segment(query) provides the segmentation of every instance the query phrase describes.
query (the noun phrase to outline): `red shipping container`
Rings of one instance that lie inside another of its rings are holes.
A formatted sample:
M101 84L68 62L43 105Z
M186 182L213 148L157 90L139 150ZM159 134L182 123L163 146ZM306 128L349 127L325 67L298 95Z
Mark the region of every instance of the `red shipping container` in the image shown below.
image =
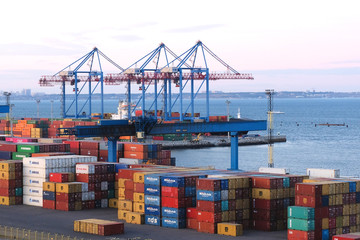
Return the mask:
M189 220L189 217L186 221L187 225L186 224L186 228L197 230L198 226L198 221L195 219L190 218Z
M257 188L261 188L270 189L279 188L278 184L278 180L280 179L282 184L282 178L277 178L269 177L263 176L265 177L252 177L252 187Z
M298 195L318 196L321 196L322 194L322 186L321 184L305 183L297 183L295 187L295 194Z
M217 213L211 212L198 211L197 220L199 222L200 222L218 223L222 221L222 213L220 212Z
M199 232L215 234L217 233L217 224L215 223L199 222L198 221L198 226L197 231Z
M197 200L197 207L198 211L216 212L221 212L221 202L219 201L216 202L208 201Z
M140 193L144 193L144 183L134 183L134 192Z
M320 207L322 206L321 197L317 197L301 195L296 195L295 198L295 205L297 206L310 207L315 208Z
M181 208L186 207L185 200L186 199L180 198L182 199L166 197L161 197L161 202L163 207L177 208Z
M183 187L170 187L162 186L161 189L161 196L165 197L178 198L184 198L185 196L185 188Z
M85 149L81 148L80 151L80 155L94 156L97 157L99 156L99 152L98 150L90 149Z
M284 213L284 211L281 212L281 210L276 210L258 209L253 209L252 212L252 216L254 220L263 220L268 221L272 220L273 221L279 219L284 219L284 216L279 216L279 218L277 218L278 216Z
M270 200L264 199L253 199L252 203L252 207L254 208L261 209L277 209L279 206L277 202L277 199Z
M333 238L331 239L336 240L360 240L360 234L340 234L342 235L337 235L333 236Z
M4 188L16 188L16 180L8 180L0 179L0 186Z
M277 229L277 222L275 221L267 221L257 220L253 220L253 228L254 230L269 231L276 231Z
M99 224L98 227L98 235L105 236L120 234L123 234L124 232L124 223L110 223L108 224Z
M125 183L125 188L126 190L130 190L133 191L134 189L134 182L131 180L126 180Z
M5 188L1 187L0 190L0 196L11 197L15 196L15 189L13 188Z
M107 159L108 155L108 150L99 150L99 156L102 157L106 157Z
M77 173L76 176L76 181L78 182L93 183L95 182L95 175L93 174L81 174Z
M236 200L228 200L228 207L229 211L233 211L236 210Z
M288 240L316 240L314 231L310 231L306 232L306 231L293 230L289 229L288 232Z
M0 151L16 152L17 150L17 145L12 143L8 143L2 142L0 144Z
M132 143L124 143L124 152L148 152L148 146L146 144ZM126 156L125 158L127 158Z
M125 151L124 154L124 158L139 159L147 159L148 157L148 153L146 152L137 152Z
M75 203L73 202L66 202L56 201L56 210L69 211L74 211L75 209Z
M70 152L76 154L76 155L80 155L80 149L78 148L70 148Z
M51 209L55 210L56 208L56 201L48 200L43 200L43 208L50 209Z
M68 182L69 180L69 173L50 173L49 178L50 182L54 182L61 183Z
M220 179L202 178L201 179L197 179L196 185L197 189L201 190L214 191L220 191L221 189L221 181Z
M23 197L21 196L16 196L15 199L15 204L18 205L22 205L23 203Z
M134 173L138 172L142 172L141 170L137 169L119 169L118 172L118 177L124 179L128 179L133 180Z
M80 141L80 148L83 149L95 150L99 150L99 142L95 141Z
M133 201L133 198L134 192L135 191L126 189L124 193L125 193L125 200L129 200Z
M189 219L195 219L196 221L198 213L198 212L197 208L193 207L195 208L187 208L186 211L186 218Z
M73 193L61 193L57 192L56 195L56 199L57 201L66 202L74 202L75 200L75 194Z

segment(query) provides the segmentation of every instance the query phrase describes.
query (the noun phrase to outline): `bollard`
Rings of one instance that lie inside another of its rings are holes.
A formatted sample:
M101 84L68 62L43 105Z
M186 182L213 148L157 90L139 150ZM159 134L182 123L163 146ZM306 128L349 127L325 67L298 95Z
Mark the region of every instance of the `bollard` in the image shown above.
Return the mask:
M48 240L50 240L50 233L48 233Z
M28 230L28 240L31 240L31 230Z
M41 232L41 240L43 240L44 232Z
M4 234L6 239L7 235L7 227L5 225L5 233Z
M16 228L16 239L19 239L19 228Z

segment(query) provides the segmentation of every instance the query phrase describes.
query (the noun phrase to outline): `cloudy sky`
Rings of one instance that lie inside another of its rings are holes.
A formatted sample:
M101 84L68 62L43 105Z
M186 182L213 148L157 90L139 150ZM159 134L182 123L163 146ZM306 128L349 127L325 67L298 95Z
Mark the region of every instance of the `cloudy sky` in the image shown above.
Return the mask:
M177 54L184 52L199 40L239 72L254 74L255 81L219 81L212 83L211 90L236 91L262 91L268 87L277 90L360 91L358 83L360 75L360 2L355 0L339 1L327 0L307 1L254 0L250 1L237 0L209 1L166 1L160 0L114 1L110 0L98 1L87 0L67 1L21 1L2 1L0 51L0 80L3 86L0 90L13 91L30 88L36 91L55 93L60 91L58 87L45 88L38 85L38 81L41 76L54 74L91 50L95 46L122 67L127 67L163 42ZM226 71L219 64L209 65L211 71ZM106 87L106 92L116 92L123 91L124 87ZM104 73L117 72L113 67L104 65Z

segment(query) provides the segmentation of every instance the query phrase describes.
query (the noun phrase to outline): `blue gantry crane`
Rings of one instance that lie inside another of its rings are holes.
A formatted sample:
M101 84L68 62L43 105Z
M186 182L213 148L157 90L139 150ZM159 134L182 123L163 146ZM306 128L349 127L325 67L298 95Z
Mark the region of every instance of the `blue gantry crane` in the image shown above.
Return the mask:
M101 57L103 58L121 71L125 70L117 64L97 48L95 47L94 49L64 68L58 72L51 76L42 76L39 81L40 86L54 86L54 84L61 84L61 110L63 118L67 118L71 117L76 118L89 118L92 113L92 96L100 84L101 104L101 118L104 113L104 74L102 68ZM67 108L66 103L66 84L73 86L74 98ZM88 86L88 92L86 100L83 104L79 104L79 98L82 93L86 91L86 86ZM75 104L75 113L70 115L70 110ZM83 110L87 104L88 106L88 114ZM95 66L99 68L99 70L94 70Z
M206 133L231 132L231 160L230 169L238 170L238 138L239 132L266 130L267 125L265 120L255 120L241 119L225 122L210 122L210 80L231 79L237 80L242 79L253 80L252 74L241 74L227 64L199 40L194 46L178 56L162 43L155 49L125 69L118 67L121 71L120 73L110 74L103 78L102 72L84 72L90 75L85 79L90 80L91 76L100 77L101 82L111 85L127 83L128 120L100 120L98 126L78 126L60 131L62 135L75 135L79 137L106 137L108 140L109 162L116 162L116 143L120 136L136 136L141 138L147 135L189 133ZM142 105L142 115L133 118L131 104L132 99L131 90L131 84L140 84L141 95L136 105ZM204 85L206 97L206 115L202 117L195 117L195 98ZM224 73L210 73L206 57L206 53L227 68L228 72ZM77 81L78 76L73 71L55 79L61 83L71 80ZM183 94L189 82L191 99L189 106L185 108L183 102ZM154 98L151 104L146 104L146 95L150 85L154 85ZM158 115L158 97L163 93L163 112ZM180 112L178 117L171 114L176 102L180 103ZM179 88L179 92L173 101L173 85ZM86 55L80 64L84 64L95 53ZM160 58L162 52L165 59L164 64L160 67ZM198 66L197 59L202 59L204 67ZM200 81L199 88L195 90L195 81ZM163 82L159 91L158 90L158 82ZM169 124L167 120L180 120ZM155 66L150 68L151 61ZM76 111L76 118L80 114ZM102 54L96 48L96 52ZM171 55L173 60L168 59ZM155 114L147 114L153 112Z

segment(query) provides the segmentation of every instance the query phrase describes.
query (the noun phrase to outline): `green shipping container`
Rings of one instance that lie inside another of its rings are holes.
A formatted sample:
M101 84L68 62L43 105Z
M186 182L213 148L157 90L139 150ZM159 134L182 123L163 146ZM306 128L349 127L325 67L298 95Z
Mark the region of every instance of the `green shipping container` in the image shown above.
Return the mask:
M315 221L313 220L298 219L294 218L288 218L288 229L298 230L303 231L311 231L315 230Z
M19 144L21 145L17 145L17 152L26 153L38 153L39 151L39 146L37 145L31 145Z
M108 199L113 198L115 198L115 190L108 190Z
M22 196L23 194L23 188L15 188L15 196Z
M31 157L31 153L25 153L13 152L12 155L12 159L15 160L21 160L25 157Z
M315 219L315 210L314 208L297 206L289 206L288 209L288 217L291 218L302 219L311 220Z

